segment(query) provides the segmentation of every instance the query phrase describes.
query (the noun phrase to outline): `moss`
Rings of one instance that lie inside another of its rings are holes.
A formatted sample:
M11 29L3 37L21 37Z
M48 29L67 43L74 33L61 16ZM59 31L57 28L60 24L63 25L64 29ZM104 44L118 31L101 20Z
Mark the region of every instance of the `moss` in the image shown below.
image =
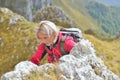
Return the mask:
M34 52L37 44L38 44L36 39L35 36L35 31L34 31L36 27L36 24L34 23L29 22L23 18L23 17L16 14L9 10L8 11L6 14L2 12L0 12L0 17L1 15L4 19L4 21L0 23L0 36L2 39L2 44L3 42L2 47L0 42L0 76L4 73L9 71L13 69L15 65L21 61L25 60L29 60L32 55ZM11 15L17 16L15 17L19 17L19 19L16 24L9 24L9 20L14 17ZM25 42L27 39L28 43L26 44ZM5 8L0 8L0 10L3 9Z

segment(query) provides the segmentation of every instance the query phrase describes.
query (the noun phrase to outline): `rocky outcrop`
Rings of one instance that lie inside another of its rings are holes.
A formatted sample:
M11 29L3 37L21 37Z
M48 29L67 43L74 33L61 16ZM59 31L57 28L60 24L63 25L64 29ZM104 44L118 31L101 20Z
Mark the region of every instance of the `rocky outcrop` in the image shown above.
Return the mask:
M92 45L91 47L91 43L87 40L82 39L72 50L70 54L70 55L63 56L60 60L58 67L61 72L59 72L63 75L61 77L65 80L120 80L120 78L112 72L109 70L107 68L104 64L104 62L99 58L95 55L95 51L93 47Z
M53 5L53 0L14 0L16 1L12 0L1 0L0 3L1 8L2 7L6 7L19 14L23 16L27 19L31 21L32 21L32 18L35 12L40 9L45 7Z
M66 27L75 27L74 23L72 21L63 11L63 10L56 7L54 7L54 1L52 0L14 0L16 1L10 0L1 0L0 3L0 4L2 7L6 7L19 14L23 16L28 20L30 21L39 22L42 20L49 20L54 22L58 25ZM9 22L15 23L17 19L13 19L15 20L11 19L13 20ZM1 18L0 21L1 22L5 19Z
M42 73L44 77L49 77L49 75L48 75L44 72L42 71L47 71L51 70L52 71L55 66L54 64L49 64L49 63L42 66L38 66L28 61L24 61L19 63L15 66L15 70L7 73L2 76L1 79L2 80L28 80L29 76L36 73L37 72Z
M51 6L43 8L37 12L36 13L34 17L33 18L34 23L35 22L39 22L43 20L48 20L53 22L57 25L65 27L75 27L75 25L72 21L63 11L63 10L57 7L53 6ZM48 16L48 14L49 14L49 15Z
M64 56L60 58L60 60L56 69L57 73L58 71L59 80L120 80L120 78L112 72L109 70L107 68L104 64L102 60L95 55L95 51L93 47L89 41L84 39L83 39L71 50L70 54ZM15 71L9 72L5 74L1 77L1 80L27 80L26 78L30 75L34 73L35 72L39 72L43 74L45 74L44 77L48 77L47 79L51 78L49 77L51 76L45 73L46 71L55 69L55 65L53 64L48 64L50 63L41 66L37 66L30 62L26 61L22 62L21 62L15 66Z

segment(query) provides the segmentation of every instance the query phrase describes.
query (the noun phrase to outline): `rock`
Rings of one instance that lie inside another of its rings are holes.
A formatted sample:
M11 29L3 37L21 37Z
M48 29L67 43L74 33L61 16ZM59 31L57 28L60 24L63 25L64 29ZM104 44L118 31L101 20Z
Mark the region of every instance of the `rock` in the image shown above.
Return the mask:
M14 0L16 1L10 0L1 0L0 3L1 7L6 7L19 14L23 16L30 21L32 21L32 18L33 16L36 12L38 10L45 7L53 5L53 0ZM6 10L5 12L5 10L2 12L6 13L8 11Z
M1 77L1 80L22 80L22 76L21 78L22 74L21 76L20 72L16 71L13 71L9 72L5 74Z
M81 39L81 41L75 45L75 47L71 50L70 54L66 55L61 57L57 67L54 64L50 63L45 64L40 66L38 66L28 61L23 61L19 63L15 66L15 70L10 72L8 72L1 77L1 80L28 80L28 77L36 73L40 73L42 74L41 76L45 77L49 80L53 76L47 73L56 71L53 69L56 69L59 80L120 80L120 78L111 71L107 69L107 68L104 64L104 63L101 59L96 56L94 48L91 43L87 40L85 39Z
M18 19L16 18L12 18L9 20L9 24L16 24Z
M4 42L2 37L0 37L0 46L4 46Z
M28 39L27 38L24 42L26 46L27 45L30 43Z
M26 61L18 63L15 67L15 70L7 73L2 76L1 79L2 80L22 80L27 78L27 76L28 76L33 73L33 72L37 70L37 65L34 64L28 61Z
M0 20L3 16L4 20L4 22L0 22L0 62L1 62L0 67L0 76L4 73L9 70L13 70L13 66L19 62L26 59L29 59L30 55L32 55L34 50L35 50L35 46L37 43L36 39L35 41L34 33L36 32L32 31L36 28L35 27L36 24L28 22L28 21L21 16L15 13L14 13L10 10L6 8L1 8L0 6ZM31 42L30 44L26 45L24 42L25 38L26 39ZM14 22L15 19L15 21L14 25L11 21L11 18ZM16 56L14 57L16 58L11 58L12 55ZM32 50L31 47L33 46L34 46ZM2 55L4 54L4 56L1 56ZM6 61L3 60L6 59ZM24 56L27 55L29 56ZM10 24L9 22L10 20ZM3 13L4 12L6 13ZM29 53L31 54L28 54ZM4 64L6 65L3 65Z
M53 22L57 25L65 27L77 27L75 25L69 17L65 14L63 10L55 6L51 6L43 8L37 12L36 13L34 17L33 18L34 23L35 22L39 22L43 20L48 20Z
M14 71L11 71L4 74L1 78L1 80L27 80L29 76L36 73L37 72L41 73L41 75L42 73L44 77L49 77L50 79L50 74L49 76L46 72L45 74L45 71L50 71L48 70L54 69L55 65L54 64L50 64L48 63L41 66L38 66L34 64L29 61L23 61L19 63L15 66L15 67Z
M2 16L0 19L0 23L4 22L4 18Z
M59 62L58 69L60 71L60 75L61 74L65 77L61 77L65 80L120 80L120 78L112 72L109 70L107 68L104 64L102 60L95 55L95 51L94 49L88 40L82 39L71 51L69 55L64 55L66 56L61 57Z
M7 14L9 10L10 9L4 8L0 8L0 12L5 13L3 14Z
M29 75L31 71L32 72L36 71L38 66L30 62L26 61L25 62L21 62L15 66L15 71L17 71L22 72L20 73L24 76L25 75Z
M84 31L85 34L90 34L95 35L96 34L95 31L98 31L93 27L90 28Z

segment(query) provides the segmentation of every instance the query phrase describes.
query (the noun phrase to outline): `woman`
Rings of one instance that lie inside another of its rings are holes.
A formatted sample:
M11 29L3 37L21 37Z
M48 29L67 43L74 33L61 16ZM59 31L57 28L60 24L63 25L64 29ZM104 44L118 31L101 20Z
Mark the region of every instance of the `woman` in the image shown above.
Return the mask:
M41 21L38 26L39 27L37 31L37 38L41 41L40 45L39 45L37 50L34 54L30 60L32 63L39 65L41 60L42 60L43 57L45 53L48 53L48 62L50 63L58 61L61 56L63 56L60 50L60 43L62 39L63 36L62 33L60 33L56 26L53 22L47 21ZM64 48L67 52L71 52L70 51L74 46L76 43L74 42L72 37L68 36L65 38L64 44Z

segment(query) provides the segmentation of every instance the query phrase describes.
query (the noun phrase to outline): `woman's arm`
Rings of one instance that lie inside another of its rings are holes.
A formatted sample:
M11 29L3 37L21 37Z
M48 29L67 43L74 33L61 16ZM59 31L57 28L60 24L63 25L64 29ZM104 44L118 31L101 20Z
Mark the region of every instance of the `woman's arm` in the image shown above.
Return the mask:
M40 44L38 47L38 48L30 60L31 62L37 65L39 65L41 60L42 60L43 56L44 53L45 55L46 50L45 52L44 44Z
M70 52L73 47L75 46L76 42L74 42L73 38L69 36L67 37L66 38L64 44L64 49L68 52Z

